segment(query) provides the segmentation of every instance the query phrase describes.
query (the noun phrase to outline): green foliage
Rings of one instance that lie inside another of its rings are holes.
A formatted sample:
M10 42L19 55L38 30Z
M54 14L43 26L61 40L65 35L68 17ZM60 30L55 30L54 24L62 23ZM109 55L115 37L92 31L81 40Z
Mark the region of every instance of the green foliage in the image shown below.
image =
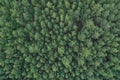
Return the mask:
M65 51L64 47L58 47L58 52L62 57L63 55L65 52Z
M0 80L120 80L120 23L120 0L0 0Z

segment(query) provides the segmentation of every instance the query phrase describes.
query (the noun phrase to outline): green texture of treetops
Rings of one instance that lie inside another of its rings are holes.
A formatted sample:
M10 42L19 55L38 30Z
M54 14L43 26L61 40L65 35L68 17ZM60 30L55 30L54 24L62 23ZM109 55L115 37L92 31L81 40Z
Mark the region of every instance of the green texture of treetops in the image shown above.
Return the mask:
M0 80L120 80L120 0L0 0Z

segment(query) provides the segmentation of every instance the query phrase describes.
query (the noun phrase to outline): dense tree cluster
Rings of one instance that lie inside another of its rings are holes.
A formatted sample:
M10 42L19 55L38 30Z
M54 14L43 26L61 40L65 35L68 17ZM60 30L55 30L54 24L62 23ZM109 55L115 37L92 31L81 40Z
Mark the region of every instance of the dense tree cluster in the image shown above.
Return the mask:
M120 80L120 0L0 0L0 80Z

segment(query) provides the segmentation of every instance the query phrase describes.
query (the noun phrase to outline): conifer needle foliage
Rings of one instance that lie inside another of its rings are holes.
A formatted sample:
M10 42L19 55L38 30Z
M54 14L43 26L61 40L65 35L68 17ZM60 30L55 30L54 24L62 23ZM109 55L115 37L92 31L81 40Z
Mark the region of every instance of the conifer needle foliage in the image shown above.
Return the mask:
M120 80L120 0L0 0L0 80Z

